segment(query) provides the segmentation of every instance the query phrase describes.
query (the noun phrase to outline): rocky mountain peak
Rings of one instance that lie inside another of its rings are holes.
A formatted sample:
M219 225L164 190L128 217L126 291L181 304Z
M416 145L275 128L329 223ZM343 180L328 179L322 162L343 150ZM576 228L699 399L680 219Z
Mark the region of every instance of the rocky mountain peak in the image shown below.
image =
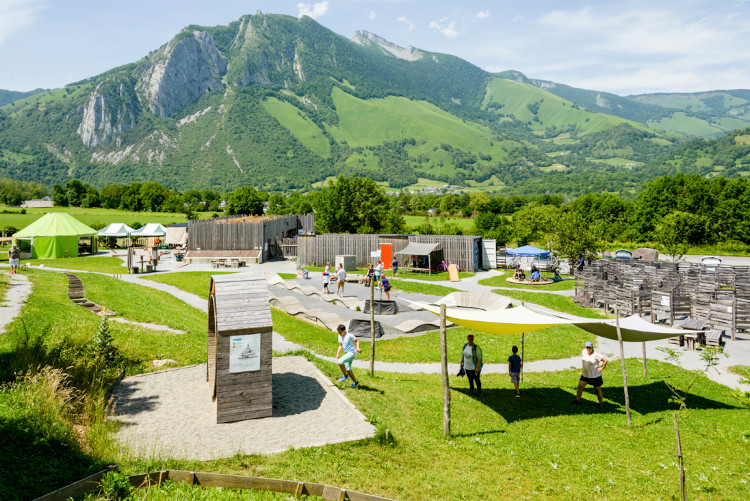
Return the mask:
M420 60L424 57L424 53L418 49L411 46L404 48L397 45L379 36L364 30L357 30L350 38L350 40L360 45L375 45L381 48L383 52L401 59L412 61Z
M223 89L222 78L227 70L227 59L220 53L208 31L184 31L149 58L149 62L139 70L139 77L136 87L146 108L156 115L163 116L170 116L197 100L205 94L214 90Z

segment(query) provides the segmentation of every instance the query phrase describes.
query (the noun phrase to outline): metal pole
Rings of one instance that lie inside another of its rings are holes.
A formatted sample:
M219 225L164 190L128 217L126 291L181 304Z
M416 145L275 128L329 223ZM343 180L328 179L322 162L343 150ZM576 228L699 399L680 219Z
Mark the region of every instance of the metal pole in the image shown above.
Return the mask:
M519 380L523 382L523 372L524 352L524 345L525 333L521 332L521 340L520 344L521 344L520 350L521 352L521 371L519 376Z
M375 333L374 310L374 275L370 280L370 316L371 338L370 363L370 375L374 377L375 355Z
M451 398L449 382L447 355L446 315L446 307L444 303L440 307L440 332L441 354L441 366L443 393L443 433L445 437L449 437L451 433Z
M622 372L625 401L627 421L628 427L632 427L632 421L630 412L628 388L627 383L627 378L625 366L624 350L619 320L619 311L616 305L615 307L616 327L618 337Z

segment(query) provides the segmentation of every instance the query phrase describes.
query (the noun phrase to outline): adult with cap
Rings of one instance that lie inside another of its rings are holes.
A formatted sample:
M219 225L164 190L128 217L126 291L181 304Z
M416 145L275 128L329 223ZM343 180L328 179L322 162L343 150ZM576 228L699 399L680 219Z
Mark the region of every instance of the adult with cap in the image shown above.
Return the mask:
M601 374L608 362L608 359L599 353L594 351L593 343L588 340L582 353L582 374L578 384L576 398L572 403L576 405L580 404L583 390L587 384L591 384L595 390L599 401L598 408L602 408L603 404L603 397L601 388L603 381Z
M470 389L470 394L474 394L474 384L476 381L477 391L477 396L481 398L482 394L480 374L483 364L482 355L482 351L480 347L474 343L474 336L470 333L467 337L467 343L463 344L462 352L461 367L464 371L469 381Z

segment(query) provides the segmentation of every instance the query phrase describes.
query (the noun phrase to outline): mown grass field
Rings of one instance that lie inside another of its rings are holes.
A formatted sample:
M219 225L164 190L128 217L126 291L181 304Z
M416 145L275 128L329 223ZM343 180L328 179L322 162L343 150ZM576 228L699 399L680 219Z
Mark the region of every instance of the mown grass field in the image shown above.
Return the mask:
M507 274L500 276L496 276L478 281L478 284L493 287L504 287L509 288L559 291L564 290L570 290L575 288L575 280L564 280L560 282L542 285L519 284L508 282L507 278L513 276L513 270L508 270ZM542 272L541 274L543 278L551 278L555 275L552 273Z
M14 208L6 208L10 213L0 213L0 227L11 226L22 229L49 212L67 212L83 223L97 229L112 223L124 223L131 226L136 222L142 225L149 223L160 223L164 225L187 222L186 214L178 213L136 212L97 208L88 208L55 207L51 208L27 208L25 214L20 214L20 209ZM198 213L199 217L210 217L211 213Z
M205 462L170 458L136 459L100 434L91 433L93 419L104 411L74 412L77 406L61 398L64 388L30 384L26 379L0 390L0 425L4 434L0 446L0 489L7 500L34 498L115 461L126 475L164 469L195 470L319 482L402 500L499 499L512 487L512 496L520 500L601 498L606 499L679 499L673 421L676 406L664 381L676 387L687 387L696 375L665 363L649 361L649 379L643 378L639 359L626 361L633 427L627 428L618 366L612 365L605 370L604 409L596 409L594 391L586 390L581 407L570 405L581 370L525 373L518 399L506 374L484 374L482 400L466 395L466 380L452 375L452 436L442 436L442 392L440 375L356 372L362 386L356 390L340 385L346 396L379 430L373 439L296 450L270 455L238 455L225 459ZM745 499L750 483L750 427L747 406L729 389L698 376L687 400L688 410L679 416L689 499ZM73 380L82 385L95 368L83 372L86 351L75 351L75 342L86 342L96 330L100 318L68 300L65 277L57 272L30 270L34 291L18 320L12 322L7 335L0 337L0 375L9 383L24 363L45 363L71 372ZM195 363L205 357L205 315L160 292L104 276L81 273L88 296L132 320L156 322L188 330L188 335L155 335L145 329L110 323L116 344L123 354L128 373L151 370L147 363L158 355L177 359L180 365ZM274 329L292 341L296 337L330 355L336 348L335 335L273 310ZM434 360L438 342L425 334L416 344L378 342L378 358ZM153 491L153 499L285 499L274 495L244 496L183 486L170 486ZM542 356L545 349L562 351L559 333L546 338L526 335L527 360ZM513 336L478 336L486 357L506 359ZM449 353L456 359L466 330L449 330ZM337 365L312 358L313 363L332 381L340 375ZM21 345L27 337L43 339L42 350L24 351ZM365 342L361 359L368 356ZM557 296L529 293L546 298Z

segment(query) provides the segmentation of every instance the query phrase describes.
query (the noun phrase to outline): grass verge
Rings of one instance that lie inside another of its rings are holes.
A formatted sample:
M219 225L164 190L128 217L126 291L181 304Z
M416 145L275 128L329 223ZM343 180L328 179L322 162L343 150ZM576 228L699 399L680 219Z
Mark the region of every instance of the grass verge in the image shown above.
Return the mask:
M451 376L452 398L452 437L442 437L442 393L440 375L379 373L373 378L364 371L356 371L361 383L356 391L343 386L344 393L379 429L374 439L294 450L272 455L238 455L227 459L205 462L174 459L139 460L121 463L121 468L129 473L167 469L202 470L318 482L402 500L498 499L498 479L513 487L513 496L521 500L556 499L581 499L594 493L604 499L668 499L679 496L672 415L675 409L661 376L679 385L691 379L694 374L666 364L651 362L652 379L642 378L639 360L627 360L633 427L628 429L624 414L622 389L614 370L605 372L605 408L596 410L594 393L587 389L581 407L571 405L580 371L526 374L521 386L522 398L515 398L507 375L483 375L484 396L480 401L465 394L466 380ZM680 428L683 450L688 466L688 496L701 499L743 499L748 488L747 422L742 418L748 411L736 405L727 389L702 377L692 389L688 412L681 417ZM313 361L332 380L340 374L335 364ZM596 449L595 453L583 454L587 448Z
M220 272L207 271L203 272L188 272L168 273L145 276L140 278L174 286L180 289L203 298L207 300L209 295L210 279L212 275L228 274L233 272Z
M570 290L575 288L575 280L564 280L560 282L543 285L530 285L511 283L506 280L510 275L507 274L502 276L497 276L485 279L479 280L478 283L485 286L524 289L533 289L557 291L566 290ZM542 278L551 278L555 275L551 273L542 273Z
M567 358L579 354L584 341L595 339L593 335L572 326L557 326L525 334L525 361ZM440 343L438 330L418 336L376 341L376 360L386 362L421 363L440 363ZM274 329L287 339L321 355L335 356L338 345L336 333L289 315L279 310L272 309ZM469 333L475 335L476 342L482 347L485 363L506 363L513 345L520 345L520 335L489 335L463 327L448 329L447 333L449 358L451 362L459 363L461 349ZM358 358L369 360L370 340L359 340L362 351Z
M573 315L589 318L607 318L600 311L579 306L569 297L551 294L521 291L495 290L492 292L505 296L510 297L517 300L535 304Z
M57 268L71 270L87 271L114 274L122 274L127 273L127 269L120 258L108 256L89 256L87 257L64 258L50 259L42 259L22 260L22 263L26 263L33 266L42 266L48 268Z

